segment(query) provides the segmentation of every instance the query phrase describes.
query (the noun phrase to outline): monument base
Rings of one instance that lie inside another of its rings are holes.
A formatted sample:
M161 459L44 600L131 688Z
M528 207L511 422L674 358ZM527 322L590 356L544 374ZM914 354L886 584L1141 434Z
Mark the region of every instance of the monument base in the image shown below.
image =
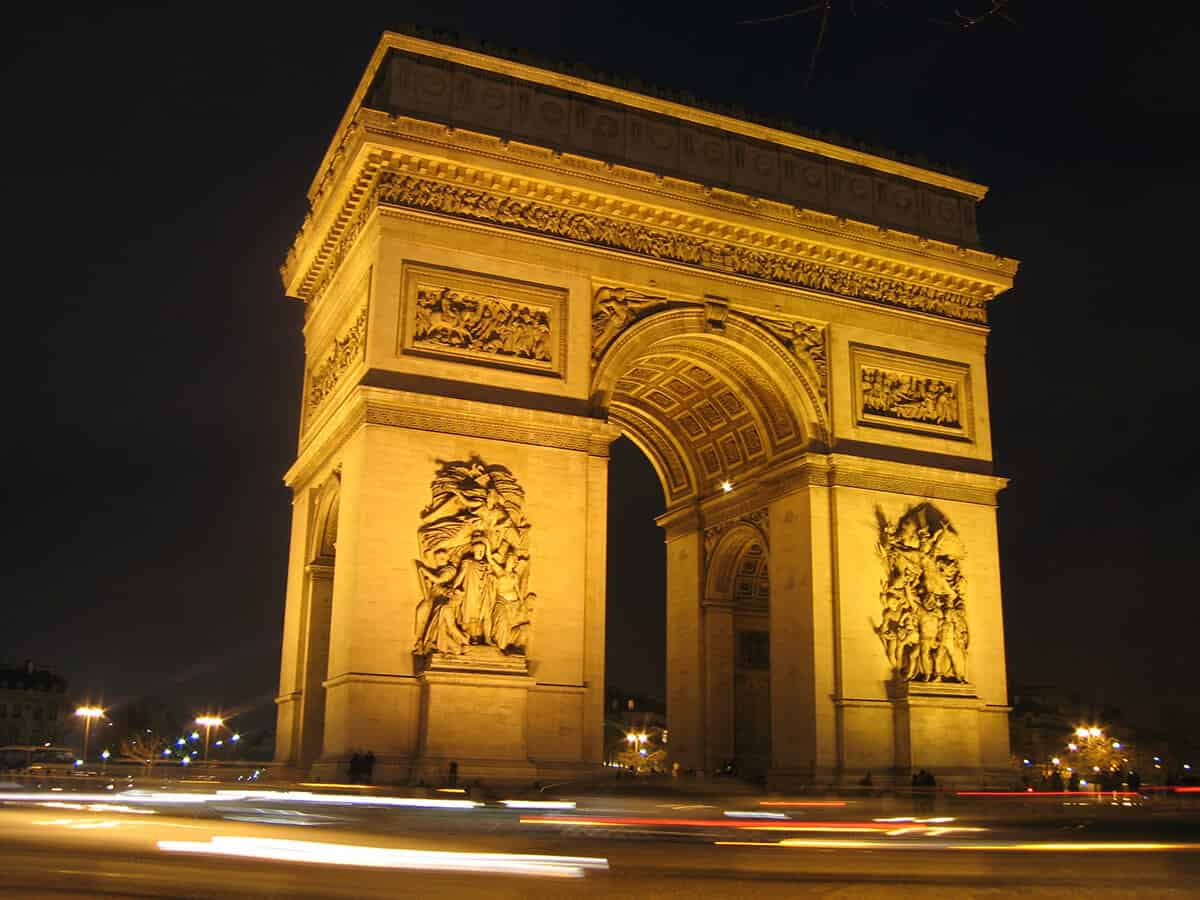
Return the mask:
M980 740L980 718L982 705L972 685L946 682L895 681L889 684L889 696L893 704L895 731L895 757L897 770L903 771L923 768L933 773L940 783L958 781L973 783L978 780L982 772Z
M433 655L418 680L421 686L421 730L418 756L412 767L412 781L439 787L455 782L460 787L479 781L486 784L527 784L537 779L537 768L528 756L527 726L528 692L533 683L524 657L505 655L491 646L472 646L461 655Z

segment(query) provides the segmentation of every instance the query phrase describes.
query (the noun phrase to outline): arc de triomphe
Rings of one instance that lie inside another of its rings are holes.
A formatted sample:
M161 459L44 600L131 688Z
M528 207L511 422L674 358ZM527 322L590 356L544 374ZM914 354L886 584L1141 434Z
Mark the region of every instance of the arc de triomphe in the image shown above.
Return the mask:
M705 770L735 756L782 787L933 769L942 779L977 782L1009 765L1007 705L995 507L986 377L987 303L1011 285L1017 263L979 250L973 211L987 189L957 177L661 99L413 37L384 34L308 191L311 209L282 269L287 294L306 302L306 363L298 455L285 478L294 495L278 715L277 762L318 778L342 777L353 752L374 752L376 781L432 781L455 767L460 778L506 781L581 777L602 764L608 445L624 433L648 456L664 485L667 598L667 643L669 755L685 769Z

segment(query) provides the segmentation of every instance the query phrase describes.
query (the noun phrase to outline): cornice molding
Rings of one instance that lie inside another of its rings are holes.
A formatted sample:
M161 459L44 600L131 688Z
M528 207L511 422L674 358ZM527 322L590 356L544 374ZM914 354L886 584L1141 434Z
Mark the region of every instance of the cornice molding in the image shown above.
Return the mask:
M295 489L320 469L358 427L374 425L394 427L585 452L594 456L608 457L610 443L621 435L621 429L603 420L474 401L454 399L398 390L358 385L339 407L311 436L284 480Z
M881 460L869 460L844 454L820 454L804 453L787 462L782 462L761 479L762 486L774 498L811 486L856 488L920 498L962 502L995 507L998 493L1008 485L1008 480L1002 477Z
M1018 260L944 240L810 208L635 167L405 116L394 116L375 110L361 109L355 118L353 131L347 133L347 147L338 157L350 158L349 148L357 142L377 140L379 147L397 150L399 140L435 149L442 159L459 157L465 151L503 165L518 163L524 168L547 172L551 178L584 178L593 183L626 190L632 188L670 202L682 202L705 207L721 218L732 213L772 222L786 228L799 226L825 234L833 240L866 242L892 254L898 250L948 262L956 268L975 269L981 278L999 284L1009 282L1020 266Z
M582 212L615 209L638 224L665 219L683 232L768 253L780 247L812 265L858 268L874 277L906 279L917 295L944 291L950 304L979 305L980 313L967 321L987 321L981 305L1009 287L1018 265L1015 260L900 231L651 173L421 121L362 109L337 156L354 173L337 214L327 210L307 216L280 270L287 292L311 303L327 286L376 206L375 181L382 167L390 165L403 171L425 172L429 166L454 168L443 176L453 182L475 186L496 181L503 196L580 198L576 208ZM662 197L667 202L699 204L712 210L713 218L595 194L592 190L549 185L538 179L516 177L404 154L396 149L369 143L372 136L394 145L398 137L459 154L465 148L503 163L516 161L549 171L551 177L584 177L598 186L635 187ZM796 226L830 239L830 243L792 238L787 233ZM727 220L730 213L756 218L763 227L749 227ZM929 266L881 257L897 254L930 258ZM975 277L936 270L939 260ZM313 248L319 218L325 224L319 246ZM326 186L313 202L333 202ZM714 271L730 272L730 265L716 265ZM302 277L298 268L305 257L308 261ZM812 286L784 279L781 283Z
M368 673L363 672L345 672L330 678L322 682L322 686L327 689L356 684L388 685L399 686L416 684L416 676L407 674Z
M702 527L703 517L698 503L693 501L685 505L667 511L655 518L655 522L664 530L665 541L671 541L692 534L698 533Z

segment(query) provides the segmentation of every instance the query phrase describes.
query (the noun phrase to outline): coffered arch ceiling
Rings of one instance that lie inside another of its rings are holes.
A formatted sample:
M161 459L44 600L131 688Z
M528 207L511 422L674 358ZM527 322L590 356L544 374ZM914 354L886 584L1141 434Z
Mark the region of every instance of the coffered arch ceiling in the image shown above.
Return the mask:
M724 533L708 557L709 561L706 575L705 598L710 601L732 604L739 609L766 610L769 604L768 550L766 536L755 526L745 523L739 523Z
M661 479L669 507L719 491L722 481L734 482L764 468L781 453L797 450L824 433L824 414L810 399L800 379L805 376L783 347L749 323L727 319L719 329L711 328L702 309L684 308L655 313L629 327L602 356L594 380L593 399L649 457Z

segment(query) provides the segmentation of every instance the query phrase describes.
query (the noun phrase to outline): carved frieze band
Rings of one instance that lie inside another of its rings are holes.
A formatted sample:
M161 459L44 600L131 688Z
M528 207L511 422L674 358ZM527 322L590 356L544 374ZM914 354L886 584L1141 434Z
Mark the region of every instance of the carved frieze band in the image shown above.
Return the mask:
M560 289L436 267L410 264L405 266L404 287L405 322L399 351L561 376L565 362L565 338L564 315L567 293Z
M697 231L715 223L681 221L681 217L663 213L657 217L681 229L673 230L590 211L604 204L602 198L561 197L578 205L591 204L584 209L561 206L507 193L448 183L400 172L381 171L374 199L381 204L425 211L569 240L776 283L815 289L851 298L982 325L987 319L985 305L993 290L986 286L975 296L898 278L761 248L758 243L781 243L775 236L766 234L738 235L743 243L699 237L683 229L692 224ZM798 252L868 265L868 259L851 259L828 248L808 247L790 241Z
M310 369L305 401L305 416L306 424L310 421L312 415L335 389L344 373L355 363L364 358L368 308L364 303L350 326L341 337L335 337L332 345L316 365Z
M851 344L852 382L855 386L857 424L892 428L963 440L971 440L970 368L962 364Z
M349 160L354 158L354 148L367 139L377 138L390 145L399 137L442 148L463 148L493 159L516 160L593 179L603 183L627 185L690 202L696 202L797 223L809 230L890 246L952 261L956 265L970 265L1010 278L1017 271L1016 261L965 247L957 239L952 243L815 210L805 204L779 203L751 194L724 190L691 180L681 180L643 169L616 166L589 156L559 153L548 148L412 118L394 116L363 107L348 125L311 199L315 207L321 203ZM358 174L339 223L351 216L380 165L392 157L391 151L381 150L372 154ZM299 295L311 300L313 279L324 276L329 255L339 238L340 224L322 240L322 248L305 275ZM313 239L314 217L310 210L281 269L286 284L296 265L302 244Z

